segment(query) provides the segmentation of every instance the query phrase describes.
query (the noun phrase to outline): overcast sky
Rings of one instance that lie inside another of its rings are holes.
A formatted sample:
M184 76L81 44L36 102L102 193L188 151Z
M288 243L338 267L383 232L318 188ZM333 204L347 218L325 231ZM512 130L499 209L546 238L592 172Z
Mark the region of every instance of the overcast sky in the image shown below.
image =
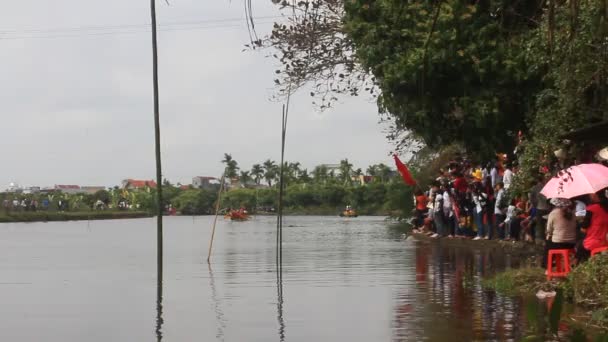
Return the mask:
M149 22L149 0L119 0L92 1L84 0L19 0L5 5L0 13L0 103L3 121L0 127L0 142L4 152L0 168L0 190L13 181L25 185L50 186L54 184L115 185L125 178L154 178L154 154L150 35L145 27ZM224 152L231 153L241 167L247 168L268 158L279 159L281 104L271 101L276 61L259 52L241 52L248 39L241 0L170 0L170 6L158 0L160 93L163 175L173 182L189 183L194 175L219 175L223 168L220 162ZM380 124L375 103L366 98L342 98L332 111L317 113L307 92L303 90L293 98L288 129L286 156L288 160L297 160L310 169L321 163L336 163L347 157L357 168L380 162L391 163L388 154L391 149ZM254 0L255 16L264 17L279 15L268 0ZM269 31L271 19L259 19L258 31L261 36Z

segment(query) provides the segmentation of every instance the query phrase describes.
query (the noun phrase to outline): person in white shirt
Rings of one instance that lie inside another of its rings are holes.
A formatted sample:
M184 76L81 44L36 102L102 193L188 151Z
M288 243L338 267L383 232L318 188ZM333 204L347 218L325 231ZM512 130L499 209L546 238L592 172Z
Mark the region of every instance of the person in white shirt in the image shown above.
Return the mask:
M488 226L484 222L484 217L488 198L487 194L483 192L482 183L476 183L473 192L472 196L473 202L475 206L473 210L473 214L476 226L477 226L477 235L473 240L488 239L488 233L489 235Z
M454 213L452 203L452 198L450 192L449 186L444 186L443 199L443 204L444 222L446 230L448 237L452 238L454 235L453 229L454 225Z
M436 231L431 237L438 238L436 237L445 236L446 232L446 221L444 215L444 195L443 197L444 190L443 185L440 189L437 184L434 184L433 187L435 194L433 201L433 221L435 225Z
M507 191L509 189L512 183L514 174L509 165L507 165L503 175L503 179L504 187Z
M505 194L504 185L502 182L498 182L495 188L496 196L495 209L494 214L495 212L495 226L497 233L498 231L499 238L504 238L505 233L503 224L506 218L505 212L508 207L508 203L505 203Z

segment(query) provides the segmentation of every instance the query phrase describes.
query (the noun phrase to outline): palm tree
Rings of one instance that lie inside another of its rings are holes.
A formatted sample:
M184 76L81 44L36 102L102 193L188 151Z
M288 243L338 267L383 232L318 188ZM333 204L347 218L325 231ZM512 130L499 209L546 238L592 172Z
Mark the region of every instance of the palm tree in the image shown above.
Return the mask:
M310 183L312 179L308 173L307 169L303 169L305 170L301 170L298 174L298 181L305 184Z
M388 182L393 172L390 167L382 163L381 163L377 165L377 169L378 177L384 182Z
M272 183L278 175L278 168L275 162L269 159L263 163L264 173L264 178L267 182L270 187L272 186Z
M352 180L351 176L352 178L353 165L349 163L348 159L340 160L340 164L339 168L340 172L340 177L343 182L345 185L351 182Z
M241 171L239 177L239 181L245 188L247 185L252 179L249 172L247 171Z
M225 153L224 154L224 159L221 161L226 165L225 170L225 176L228 178L232 179L238 177L237 171L239 170L238 163L232 158L231 154Z
M315 182L319 183L324 182L326 181L329 175L328 176L328 171L327 167L323 165L319 165L318 167L317 165L313 171L313 177L315 181Z
M375 165L371 165L367 168L366 172L369 176L376 177L378 174L377 166Z
M356 179L357 184L359 184L361 177L363 174L363 172L361 168L357 168L359 169L354 170L352 174Z
M254 178L255 183L259 185L262 178L264 174L264 170L260 164L254 164L252 167L250 174L250 176Z

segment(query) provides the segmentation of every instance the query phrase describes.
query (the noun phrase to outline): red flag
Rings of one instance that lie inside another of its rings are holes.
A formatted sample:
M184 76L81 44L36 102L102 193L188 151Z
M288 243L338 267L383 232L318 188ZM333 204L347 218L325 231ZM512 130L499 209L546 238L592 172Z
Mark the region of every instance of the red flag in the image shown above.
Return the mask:
M396 154L394 154L394 158L396 166L404 181L407 185L414 186L416 185L416 181L415 181L406 165L401 162L401 161Z

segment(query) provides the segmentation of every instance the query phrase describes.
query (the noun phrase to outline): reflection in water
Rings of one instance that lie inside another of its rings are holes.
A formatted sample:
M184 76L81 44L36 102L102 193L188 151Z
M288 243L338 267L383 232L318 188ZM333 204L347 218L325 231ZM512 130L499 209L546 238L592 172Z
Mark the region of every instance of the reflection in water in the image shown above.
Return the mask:
M226 323L224 314L221 308L221 303L216 288L214 275L210 263L208 263L209 278L210 282L211 293L217 324L216 339L220 341L224 341L224 331L226 327Z
M161 264L157 280L157 289L156 308L157 312L155 333L157 337L157 341L162 341L162 326L164 322L163 317L163 306L162 302L163 298L162 281L162 266Z
M434 244L418 243L415 250L415 289L407 286L398 292L394 311L393 330L393 341L411 341L424 339L435 340L449 340L456 335L462 340L517 340L523 336L525 324L523 314L525 307L521 299L502 296L482 288L481 281L490 271L503 269L516 261L502 255L498 256L487 250L471 250Z
M158 342L162 341L163 336L162 333L162 326L164 322L163 317L163 254L162 231L160 231L159 236L157 242L157 289L156 308L157 312L155 334L156 332L157 340Z
M279 262L277 269L277 317L279 325L279 339L281 342L285 341L285 322L283 316L283 287L282 270L282 266Z

